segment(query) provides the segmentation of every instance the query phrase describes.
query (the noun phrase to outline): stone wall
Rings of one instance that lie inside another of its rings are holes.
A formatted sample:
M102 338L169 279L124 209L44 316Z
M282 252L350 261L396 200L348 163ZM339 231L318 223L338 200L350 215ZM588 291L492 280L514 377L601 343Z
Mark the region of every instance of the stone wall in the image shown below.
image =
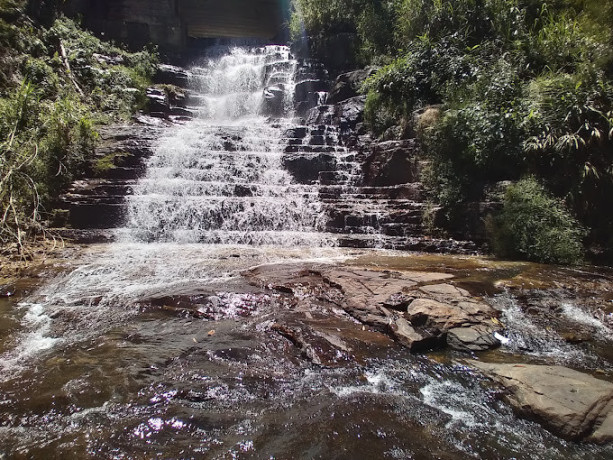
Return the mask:
M281 31L285 13L282 0L70 0L65 8L69 14L82 16L86 27L101 35L123 42L134 48L139 48L149 43L157 44L164 50L180 51L184 49L191 38L249 38L272 39Z

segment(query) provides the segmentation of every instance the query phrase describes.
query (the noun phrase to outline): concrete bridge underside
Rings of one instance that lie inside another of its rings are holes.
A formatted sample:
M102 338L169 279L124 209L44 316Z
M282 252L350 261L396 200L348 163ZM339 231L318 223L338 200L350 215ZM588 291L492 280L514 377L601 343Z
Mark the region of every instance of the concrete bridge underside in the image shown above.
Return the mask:
M135 46L141 46L150 42L169 48L184 48L189 38L257 38L270 40L279 35L287 16L289 0L71 0L72 12L81 14L87 26L95 31Z

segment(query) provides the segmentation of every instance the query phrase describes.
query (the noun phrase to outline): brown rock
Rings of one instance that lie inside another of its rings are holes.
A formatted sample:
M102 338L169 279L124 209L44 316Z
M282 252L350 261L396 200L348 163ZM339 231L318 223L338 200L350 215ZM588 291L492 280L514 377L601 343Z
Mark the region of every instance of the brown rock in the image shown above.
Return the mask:
M409 306L407 310L408 317L414 326L421 326L425 327L436 328L442 331L446 331L452 328L473 325L483 323L488 321L496 315L495 310L483 303L477 302L465 301L459 302L454 305L431 299L421 298L413 301Z
M519 414L534 419L554 433L562 437L573 440L584 440L601 443L613 440L613 383L597 379L587 374L559 366L494 364L470 361L471 365L480 370L504 386L508 393L505 398Z
M471 352L484 351L499 346L500 342L493 336L494 328L483 326L477 326L473 327L452 328L447 332L446 341L448 346L453 349L460 351Z
M420 292L421 291L427 294L445 297L445 298L456 299L469 296L468 291L449 284L436 284L434 285L427 285L420 288Z
M294 286L300 285L301 298L297 302L307 302L303 292L309 292L320 300L331 302L362 323L387 332L399 342L413 351L437 348L445 345L448 331L454 328L468 328L455 332L451 339L454 348L469 351L477 351L497 346L498 342L492 337L493 327L491 320L498 313L487 305L469 297L468 292L449 284L439 283L453 276L445 273L423 272L395 272L368 270L348 267L332 268L323 266L287 265L260 266L245 274L253 283L289 294L294 294ZM421 287L420 283L436 283Z

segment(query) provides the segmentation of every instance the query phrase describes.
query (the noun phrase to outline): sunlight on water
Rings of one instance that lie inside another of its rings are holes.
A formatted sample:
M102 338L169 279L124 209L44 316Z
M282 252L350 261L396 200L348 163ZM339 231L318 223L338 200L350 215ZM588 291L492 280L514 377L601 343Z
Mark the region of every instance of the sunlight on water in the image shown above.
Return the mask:
M199 119L172 130L160 140L153 156L148 160L146 176L134 187L134 194L127 199L129 209L127 231L122 232L122 240L129 241L234 244L293 246L328 246L334 244L334 237L320 233L325 227L325 219L315 186L296 186L282 164L284 142L283 133L291 124L295 63L287 47L270 46L251 50L236 48L220 58L210 59L191 69L192 87L201 94L198 100L201 105ZM265 94L272 87L283 100L285 117L271 121L262 113Z

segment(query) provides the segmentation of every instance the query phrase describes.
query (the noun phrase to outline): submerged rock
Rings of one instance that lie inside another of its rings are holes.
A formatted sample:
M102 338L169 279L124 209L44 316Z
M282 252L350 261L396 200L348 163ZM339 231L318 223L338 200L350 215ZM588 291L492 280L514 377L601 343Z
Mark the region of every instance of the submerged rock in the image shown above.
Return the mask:
M480 370L503 386L508 391L504 398L519 414L534 419L554 433L564 438L572 440L583 440L600 443L613 441L613 383L597 379L587 374L559 366L484 363L475 361L469 361L470 365Z

